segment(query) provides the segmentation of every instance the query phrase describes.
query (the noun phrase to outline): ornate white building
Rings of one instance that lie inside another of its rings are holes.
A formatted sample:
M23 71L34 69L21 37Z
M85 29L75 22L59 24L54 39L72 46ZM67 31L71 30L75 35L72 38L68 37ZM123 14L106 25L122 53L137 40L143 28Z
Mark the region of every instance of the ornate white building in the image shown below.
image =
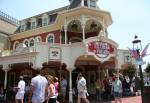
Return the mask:
M39 68L44 75L50 74L54 76L58 76L60 79L63 74L67 78L68 82L69 97L69 101L72 102L72 87L76 87L76 77L78 72L82 72L87 80L87 85L89 93L95 93L94 87L94 83L97 78L103 79L105 75L106 76L111 75L111 71L114 70L119 71L124 65L132 62L128 50L118 50L118 43L111 39L108 34L107 29L112 23L112 18L110 12L100 9L96 2L99 0L70 0L70 5L47 12L31 17L25 19L20 21L20 25L14 33L13 35L9 35L10 40L11 44L11 49L10 53L5 53L5 51L1 51L0 63L1 70L5 71L4 80L4 87L13 86L18 79L19 75L22 75L27 78L31 78L36 75L36 70Z

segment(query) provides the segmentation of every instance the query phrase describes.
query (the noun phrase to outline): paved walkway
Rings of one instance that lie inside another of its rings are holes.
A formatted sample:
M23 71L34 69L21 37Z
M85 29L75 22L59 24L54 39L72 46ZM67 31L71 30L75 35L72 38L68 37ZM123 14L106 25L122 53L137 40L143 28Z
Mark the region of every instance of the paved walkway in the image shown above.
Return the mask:
M141 96L136 96L132 97L122 98L122 103L142 103L141 100ZM93 103L115 103L115 101L102 102L92 101L90 102Z
M141 100L141 96L136 96L132 97L122 98L122 103L142 103ZM90 103L116 103L114 101L100 102L94 101L90 101ZM13 101L8 101L6 102L0 102L1 103L16 103ZM82 102L80 103L85 103L83 102ZM66 103L68 103L67 101ZM76 103L75 101L74 103Z
M141 96L136 96L134 97L130 97L121 99L123 100L123 103L142 103L141 98ZM113 101L112 103L114 103Z

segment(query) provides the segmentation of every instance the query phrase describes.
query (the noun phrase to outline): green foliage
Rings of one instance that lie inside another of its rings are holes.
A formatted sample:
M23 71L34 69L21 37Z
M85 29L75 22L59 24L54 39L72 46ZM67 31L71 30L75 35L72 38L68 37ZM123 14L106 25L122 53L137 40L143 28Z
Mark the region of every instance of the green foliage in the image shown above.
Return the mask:
M133 76L136 72L136 69L134 65L130 64L129 64L127 68L128 69L123 70L123 75Z
M150 76L150 65L149 62L145 70L146 74Z

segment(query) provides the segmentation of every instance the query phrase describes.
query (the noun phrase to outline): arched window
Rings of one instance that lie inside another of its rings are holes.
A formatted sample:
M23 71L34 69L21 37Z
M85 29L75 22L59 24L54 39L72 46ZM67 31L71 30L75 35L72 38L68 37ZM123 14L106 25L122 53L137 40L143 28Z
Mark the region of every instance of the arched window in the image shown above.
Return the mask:
M13 50L15 50L19 44L19 42L17 41L15 41L13 46Z
M47 43L54 43L54 35L53 34L49 34L47 37Z
M30 46L34 46L34 39L31 39L30 42Z
M38 36L35 38L35 42L41 42L42 40L40 36Z
M27 39L26 38L23 42L27 48L29 45L29 40Z
M28 41L24 41L26 42L23 44L27 45L25 46L28 47L29 43Z

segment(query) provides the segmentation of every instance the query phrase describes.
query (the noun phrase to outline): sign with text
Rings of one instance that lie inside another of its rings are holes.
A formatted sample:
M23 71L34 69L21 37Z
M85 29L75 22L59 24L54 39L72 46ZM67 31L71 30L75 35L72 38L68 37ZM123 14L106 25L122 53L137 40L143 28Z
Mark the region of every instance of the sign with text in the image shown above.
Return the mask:
M56 60L60 60L61 58L61 49L60 48L52 47L49 49L49 59Z
M89 42L88 45L88 52L94 53L98 58L107 58L110 54L114 53L114 46L109 43L101 41L92 41L94 42Z

